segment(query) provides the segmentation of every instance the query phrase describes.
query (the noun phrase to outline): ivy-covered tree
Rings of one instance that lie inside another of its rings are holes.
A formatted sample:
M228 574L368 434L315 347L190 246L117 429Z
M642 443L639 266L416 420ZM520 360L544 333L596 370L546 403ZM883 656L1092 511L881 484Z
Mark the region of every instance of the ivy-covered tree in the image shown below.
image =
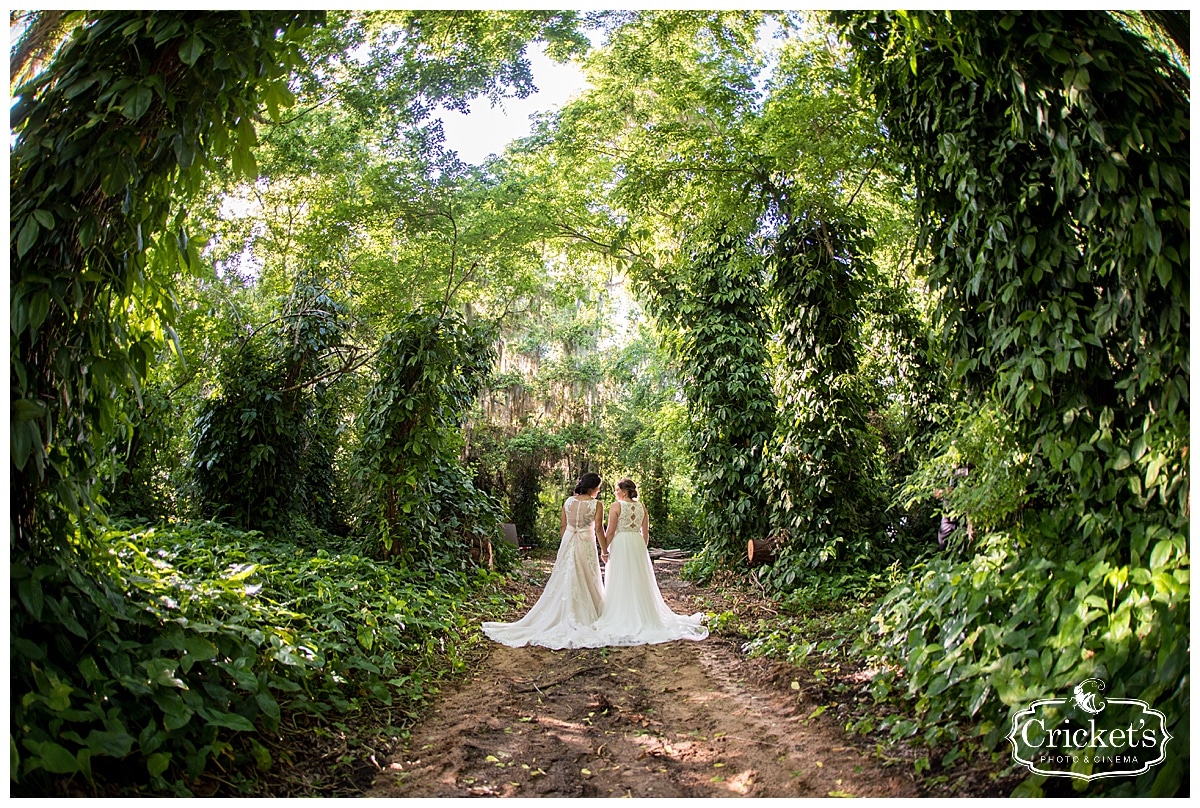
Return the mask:
M809 210L784 225L772 242L770 293L774 327L780 338L778 423L768 451L764 483L770 495L772 528L786 532L770 574L782 586L793 583L798 567L816 566L834 559L868 565L880 560L883 504L876 459L877 438L868 421L866 386L859 374L865 296L876 281L862 222L822 216L820 210Z
M694 249L688 269L672 278L639 279L640 292L666 332L670 352L679 364L688 406L690 442L696 465L696 494L706 543L704 564L710 571L745 554L746 539L767 535L768 494L763 482L763 452L775 427L776 403L768 375L766 305L761 259L750 253L745 239L721 233Z
M907 155L916 186L921 241L929 250L928 279L938 298L937 319L953 360L953 376L983 415L998 411L1007 436L990 450L1013 446L1025 457L1035 498L1015 497L1005 519L990 508L995 532L976 537L976 558L959 565L944 562L890 596L877 615L891 651L903 660L913 692L938 693L930 709L964 705L1001 723L1006 711L1096 674L1119 684L1124 694L1156 704L1182 739L1178 756L1123 786L1129 793L1171 794L1179 786L1187 765L1189 567L1188 540L1189 348L1189 105L1186 76L1155 47L1106 12L867 12L838 14L890 136Z
M333 463L341 411L336 405L339 379L359 362L361 350L346 341L349 330L346 306L322 289L301 283L285 303L285 311L223 352L211 394L201 403L192 431L191 477L200 512L243 528L276 531L298 527L294 514L321 528L338 528L342 518L336 499Z
M464 550L471 549L476 561L490 557L490 543L498 533L500 520L494 501L475 487L468 472L459 465L463 422L492 366L494 347L486 328L469 325L450 312L422 308L408 316L398 329L386 337L376 363L376 378L364 406L356 465L362 500L359 512L363 531L384 553L439 568L465 558Z
M129 12L78 15L69 36L47 67L17 89L11 124L16 140L11 152L12 453L13 538L20 548L45 540L61 544L66 532L56 516L85 514L91 509L98 447L117 416L115 389L138 388L176 314L171 280L179 270L199 270L200 258L187 229L184 202L196 191L206 170L227 159L237 171L252 171L258 107L266 99L275 115L284 101L288 72L299 60L298 45L319 15L307 13Z

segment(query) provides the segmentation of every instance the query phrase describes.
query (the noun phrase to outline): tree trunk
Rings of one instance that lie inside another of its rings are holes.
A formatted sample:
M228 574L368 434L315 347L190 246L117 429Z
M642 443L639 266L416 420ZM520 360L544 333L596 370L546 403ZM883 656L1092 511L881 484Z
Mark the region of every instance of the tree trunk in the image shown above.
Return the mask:
M775 556L776 537L772 537L764 539L750 539L748 542L747 555L750 566L757 566L770 563L774 560Z
M470 541L470 555L474 563L489 570L494 570L494 561L492 545L490 540L486 537L475 536Z

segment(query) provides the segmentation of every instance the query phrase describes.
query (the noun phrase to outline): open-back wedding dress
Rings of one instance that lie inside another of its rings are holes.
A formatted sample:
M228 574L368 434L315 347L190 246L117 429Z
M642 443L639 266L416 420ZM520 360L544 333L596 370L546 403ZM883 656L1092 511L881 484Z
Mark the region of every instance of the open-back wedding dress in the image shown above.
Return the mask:
M532 644L554 649L585 647L593 647L591 627L599 615L603 602L604 593L597 554L595 525L598 500L571 496L564 503L566 525L553 569L541 596L526 615L515 623L484 622L481 629L492 640L511 647L518 647Z
M645 517L645 506L637 501L616 500L621 504L616 532L609 548L609 559L605 569L604 603L600 616L592 628L591 635L583 639L582 644L591 647L654 644L677 640L704 640L708 635L708 629L701 624L702 613L686 616L673 613L662 598L645 541L641 534L641 526Z

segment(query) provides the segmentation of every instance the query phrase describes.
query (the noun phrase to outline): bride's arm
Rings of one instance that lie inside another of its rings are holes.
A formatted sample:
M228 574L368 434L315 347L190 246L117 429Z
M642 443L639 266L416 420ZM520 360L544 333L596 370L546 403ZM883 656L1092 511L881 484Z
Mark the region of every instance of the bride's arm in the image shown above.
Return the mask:
M649 528L648 511L643 507L644 516L641 525L641 533L645 544L648 548L648 532Z
M609 545L617 529L617 524L620 512L620 506L619 501L614 501L609 510L607 530L605 531L603 543L606 549Z
M595 509L594 530L594 534L599 542L602 557L607 553L607 545L606 538L603 531L603 509L598 501Z
M560 510L560 529L559 533L560 537L565 533L567 524L566 517L566 506L564 502L564 506Z

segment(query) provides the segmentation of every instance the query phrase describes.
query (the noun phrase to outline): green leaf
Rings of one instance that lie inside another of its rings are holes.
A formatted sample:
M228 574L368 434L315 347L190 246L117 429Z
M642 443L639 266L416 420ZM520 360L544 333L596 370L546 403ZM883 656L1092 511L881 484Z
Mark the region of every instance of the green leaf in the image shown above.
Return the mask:
M143 662L142 666L147 672L151 681L156 684L183 689L186 689L186 684L174 675L179 663L173 659L157 658Z
M234 150L232 156L232 168L235 173L245 179L252 180L257 179L258 173L257 164L253 153L249 145L240 144Z
M254 724L244 716L236 713L226 713L210 711L207 723L214 726L224 727L238 731L255 732Z
M1159 770L1149 791L1149 796L1156 798L1177 796L1183 778L1184 768L1178 755L1171 755Z
M38 209L33 211L32 215L39 223L43 227L47 230L53 230L55 223L53 215L47 211L42 209Z
M181 703L178 710L174 712L164 712L163 721L163 725L164 729L171 731L179 729L187 725L194 714L193 710Z
M278 702L271 696L269 692L259 692L255 697L257 704L264 714L273 722L278 722L282 716Z
M49 708L57 712L62 712L70 709L71 703L70 697L74 689L71 685L57 681L53 681L50 691L46 696L46 703Z
M176 157L178 163L181 168L187 168L191 166L195 159L195 152L189 140L185 140L182 135L176 135L173 139L173 147ZM186 243L181 246L181 256L188 256Z
M86 740L87 746L93 755L103 754L118 758L122 758L129 754L135 741L133 736L123 731L108 731L92 730Z
M31 297L28 303L28 326L31 331L37 331L45 320L49 313L51 303L50 294L46 291L41 291Z
M263 745L254 739L250 739L251 753L255 760L256 766L259 770L265 772L270 770L273 764L273 759L268 749Z
M151 755L147 758L147 769L152 778L159 778L167 769L171 761L171 754L159 752Z
M38 755L44 768L51 773L62 774L70 774L79 771L79 766L76 757L61 745L50 741L41 743Z
M1152 570L1158 570L1166 565L1170 559L1172 555L1174 547L1170 541L1160 541L1155 544L1151 554L1149 563Z
M205 48L204 44L199 35L194 34L184 41L179 50L179 57L181 61L189 66L193 66L203 52Z
M17 243L17 251L18 257L23 257L32 247L36 241L39 233L40 227L37 220L31 216L26 218L24 224L18 234Z
M153 99L153 91L149 86L138 85L126 93L122 99L122 112L130 121L135 121L142 117L148 109Z
M20 581L18 585L18 594L22 603L35 620L40 620L43 608L43 595L40 583L30 577Z
M207 660L215 658L218 654L218 649L216 645L204 638L192 635L186 638L184 642L184 650L188 656L193 657L197 660Z

